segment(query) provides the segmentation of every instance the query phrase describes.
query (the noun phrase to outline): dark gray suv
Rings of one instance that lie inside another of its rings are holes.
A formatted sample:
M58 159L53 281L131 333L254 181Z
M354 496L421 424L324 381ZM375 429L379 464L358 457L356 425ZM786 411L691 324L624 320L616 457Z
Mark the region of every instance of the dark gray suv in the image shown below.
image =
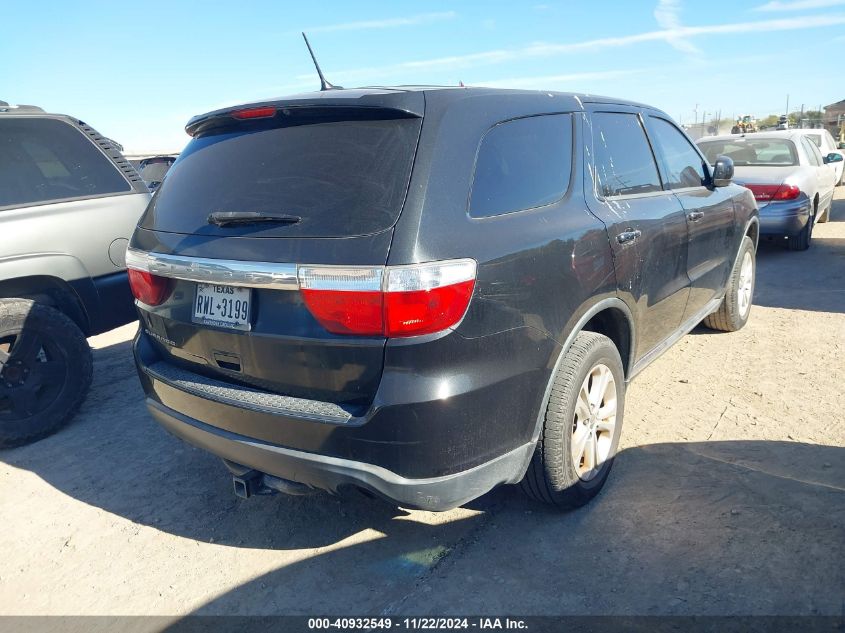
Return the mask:
M519 482L537 499L563 506L582 505L599 491L608 475L621 431L626 383L699 322L728 332L744 326L750 310L759 219L751 192L731 183L732 164L720 159L713 168L672 120L660 110L620 100L568 94L461 87L331 90L215 111L192 119L186 129L193 138L153 199L133 237L127 259L141 320L134 353L151 414L172 433L223 458L234 475L237 494L362 489L402 505L434 510L451 508L483 494L498 484Z

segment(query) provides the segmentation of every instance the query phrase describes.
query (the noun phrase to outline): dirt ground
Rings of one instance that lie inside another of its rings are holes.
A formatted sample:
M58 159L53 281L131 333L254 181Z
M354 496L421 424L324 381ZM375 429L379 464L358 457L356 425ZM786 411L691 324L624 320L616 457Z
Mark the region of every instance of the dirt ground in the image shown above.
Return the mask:
M512 487L499 489L466 507L440 514L402 510L365 498L263 496L245 501L233 496L230 477L216 458L186 445L161 430L146 413L129 351L134 324L95 338L95 381L90 395L75 421L60 433L37 444L0 453L0 614L471 614L842 614L845 596L845 198L845 188L839 188L831 223L818 226L811 250L797 254L771 244L761 245L755 303L748 327L734 335L695 330L638 377L629 390L621 450L605 491L588 507L564 514L527 501Z

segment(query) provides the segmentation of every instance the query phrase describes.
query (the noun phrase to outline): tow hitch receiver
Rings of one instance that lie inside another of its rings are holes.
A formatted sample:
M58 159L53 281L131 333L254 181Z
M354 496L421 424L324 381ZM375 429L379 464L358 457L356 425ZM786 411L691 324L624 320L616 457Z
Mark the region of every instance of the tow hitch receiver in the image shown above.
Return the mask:
M280 492L291 495L308 495L317 491L312 487L301 483L290 481L262 473L255 470L248 470L240 474L233 474L233 487L235 495L246 500L254 495L268 495Z
M255 470L250 470L240 475L233 475L233 487L235 495L243 499L247 499L256 494L267 494L271 492L264 487L262 479L262 473Z

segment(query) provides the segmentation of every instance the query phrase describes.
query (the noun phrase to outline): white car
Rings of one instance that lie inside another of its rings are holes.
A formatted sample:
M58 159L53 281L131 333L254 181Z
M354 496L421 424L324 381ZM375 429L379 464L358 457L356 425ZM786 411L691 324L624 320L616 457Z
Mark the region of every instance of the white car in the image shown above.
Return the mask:
M819 149L823 157L829 157L831 153L841 155L845 160L845 152L839 149L835 141L830 132L824 129L806 129L797 131L807 136ZM845 161L829 161L829 165L833 168L836 176L835 181L837 185L845 184L843 181L843 174L845 174Z
M719 155L729 157L734 163L734 181L747 187L753 192L759 208L761 234L786 240L790 250L806 250L810 245L813 228L816 222L826 222L829 218L835 183L835 172L827 165L843 161L842 155L838 154L822 157L818 147L808 138L807 130L785 130L742 135L722 135L699 140L698 145L710 163L714 163Z

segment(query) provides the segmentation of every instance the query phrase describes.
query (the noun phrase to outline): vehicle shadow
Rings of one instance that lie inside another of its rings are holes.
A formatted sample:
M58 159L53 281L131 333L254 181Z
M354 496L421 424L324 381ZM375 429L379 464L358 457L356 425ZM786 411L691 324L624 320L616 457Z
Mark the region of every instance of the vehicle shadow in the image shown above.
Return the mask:
M95 350L95 385L76 423L38 444L0 452L0 461L31 472L66 495L91 506L163 532L220 546L286 552L293 562L229 590L194 611L199 614L529 613L533 614L596 613L688 614L839 613L842 590L843 527L845 518L845 448L765 441L656 444L622 450L605 492L588 507L563 513L525 499L514 486L500 488L456 511L439 515L406 511L363 496L259 497L244 501L232 496L231 480L219 460L166 434L146 413L127 342ZM23 494L12 502L25 513L27 500Z
M782 244L761 239L757 258L758 264L754 304L770 307L828 312L845 312L845 238L825 237L826 225L817 225L811 246L806 252L791 252ZM845 199L834 200L830 222L845 222Z
M774 614L841 614L842 577L842 526L845 519L845 448L767 441L643 445L621 451L607 490L589 506L565 513L528 501L513 487L500 488L470 505L480 514L435 525L407 519L378 522L383 537L333 551L270 572L225 593L197 609L194 614L304 615L347 614L524 614L753 615ZM419 550L419 542L451 544L448 548ZM401 583L414 575L416 583Z
M231 476L219 459L168 434L148 414L132 357L130 340L94 350L94 381L88 397L73 421L58 433L32 445L0 451L0 461L33 472L54 487L83 502L144 525L187 538L239 547L278 549L312 548L332 544L366 527L378 529L385 522L407 513L379 501L356 494L353 499L342 499L323 494L305 497L276 496L242 500L233 495Z

